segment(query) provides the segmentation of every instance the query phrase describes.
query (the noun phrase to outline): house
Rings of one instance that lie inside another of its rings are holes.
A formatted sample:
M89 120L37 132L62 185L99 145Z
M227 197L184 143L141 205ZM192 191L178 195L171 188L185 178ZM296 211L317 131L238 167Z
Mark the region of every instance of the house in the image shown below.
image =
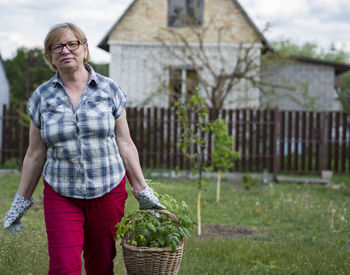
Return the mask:
M9 104L9 82L6 74L5 65L1 56L1 53L0 56L0 106L4 105L4 104L8 106ZM1 109L2 111L2 108Z
M194 85L198 77L190 66L171 56L159 40L161 37L166 43L173 40L168 30L175 30L185 37L189 43L198 44L195 36L192 31L191 26L199 29L208 25L212 20L216 23L209 26L206 35L203 39L204 47L215 67L220 61L215 61L215 55L218 51L216 45L219 38L217 29L221 26L230 25L229 34L222 37L222 54L229 60L234 60L234 54L237 50L238 44L249 45L253 50L254 62L256 67L260 67L260 60L261 48L266 44L266 40L242 8L237 1L227 0L167 0L136 0L131 2L125 12L113 26L100 43L99 47L110 52L111 56L110 69L110 77L116 81L123 89L127 95L129 106L152 105L163 107L169 107L178 96L188 93ZM241 107L259 107L259 90L246 81L241 81L235 88L243 92L249 91L250 97L249 101L245 101ZM237 107L236 102L237 94L228 96L224 107ZM191 18L191 25L186 19Z
M2 121L3 114L3 110L2 106L4 105L8 105L6 106L9 107L9 89L10 91L9 82L6 74L5 65L1 56L1 53L0 55L0 147L2 150L2 127L3 119Z
M347 64L319 59L299 56L290 56L287 60L281 59L270 62L263 62L261 73L261 78L264 83L273 84L265 86L267 97L261 97L261 104L265 107L269 106L273 107L277 106L281 109L288 110L300 110L304 109L323 110L341 110L342 106L338 99L337 89L340 89L339 80L340 75L350 70L350 64ZM262 88L260 93L264 93L264 88Z
M230 71L241 62L240 57L244 49L249 49L249 63L254 65L249 75L250 81L243 77L230 88L232 92L225 96L223 104L219 107L228 108L258 107L264 105L295 109L316 106L322 109L339 109L336 102L334 85L336 76L345 71L350 69L348 65L298 57L291 57L288 62L274 61L274 66L264 64L262 56L271 49L268 42L242 7L237 0L134 0L97 46L111 53L109 73L111 78L117 82L127 94L129 106L147 106L170 107L178 97L192 94L194 87L199 87L203 95L207 92L206 88L214 85L215 78L210 72ZM202 46L205 57L197 57L192 59L206 59L210 66L200 66L196 68L194 64L180 58L175 58L176 54L184 56L190 53L181 53L180 45L181 37L192 47L197 49ZM198 40L198 30L205 30L205 34ZM258 81L266 84L264 89L256 84ZM206 96L207 100L215 101L215 97ZM269 91L268 97L262 92Z

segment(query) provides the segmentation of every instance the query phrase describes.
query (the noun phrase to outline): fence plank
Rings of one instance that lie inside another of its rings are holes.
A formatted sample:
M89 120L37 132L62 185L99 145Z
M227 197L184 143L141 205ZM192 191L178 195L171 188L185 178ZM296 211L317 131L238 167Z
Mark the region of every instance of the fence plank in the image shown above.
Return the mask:
M286 170L285 169L284 164L285 164L284 160L285 156L284 147L285 149L285 112L283 112L281 113L280 124L280 139L279 137L280 145L279 143L280 147L279 149L280 155L280 160L281 160L279 164L279 169L282 171Z
M339 112L335 112L335 135L334 158L334 171L339 171L339 148L340 148L339 144L340 130L339 125L340 127L340 114Z
M268 121L268 110L264 110L263 113L263 119L264 123L263 132L263 138L262 143L263 141L263 146L262 151L263 149L263 168L264 170L268 169L268 164L267 147L268 140L267 135L267 130L269 126Z
M346 113L342 113L342 142L341 159L341 172L345 172L346 170L346 144L347 120L347 115Z
M300 113L298 110L295 114L295 119L294 123L295 127L294 134L294 146L295 150L294 155L294 171L299 171L299 148L301 148L300 145L299 131L300 125Z
M260 165L261 161L260 152L260 138L261 140L260 133L260 122L261 124L260 117L260 110L257 110L256 113L255 123L256 123L255 143L255 171L260 171Z
M241 152L240 153L240 158L239 162L237 159L235 166L235 170L238 171L239 171L240 165L242 157L242 153L239 146L240 142L239 136L240 134L240 121L239 123L240 117L240 110L235 110L235 114L236 120L235 119L236 124L235 129L235 151Z
M306 161L306 143L307 145L306 136L306 123L307 125L306 113L304 110L302 113L302 121L301 119L302 125L302 147L301 164L301 170L304 171L306 170L306 165L305 167Z
M313 145L314 147L313 136L314 130L313 123L314 121L313 114L312 112L308 112L309 118L308 131L309 136L308 151L308 170L311 171L313 170L312 164L313 160Z
M292 159L291 161L292 153L292 131L293 123L292 116L293 114L290 110L288 113L288 141L287 164L287 170L291 171L292 169Z
M321 120L319 111L316 115L316 154L315 158L316 164L316 170L320 170L320 161L319 163L320 157L319 158L320 153L320 142L322 138L320 135L321 123L320 118Z
M250 110L249 111L249 142L248 155L249 153L248 162L248 170L250 171L254 171L253 168L253 161L254 155L253 150L254 132L253 130L254 126L254 114L252 109Z

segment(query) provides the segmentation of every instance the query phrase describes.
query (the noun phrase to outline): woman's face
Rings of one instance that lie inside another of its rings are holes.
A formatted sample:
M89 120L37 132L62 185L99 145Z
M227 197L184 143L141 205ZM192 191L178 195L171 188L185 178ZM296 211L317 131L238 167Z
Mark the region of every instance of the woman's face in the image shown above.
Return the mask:
M87 50L88 44L80 44L78 48L74 50L69 50L65 45L60 53L51 53L52 57L52 64L56 67L59 72L63 73L67 73L76 71L83 67L84 67L84 60L87 56ZM71 30L65 30L57 40L51 48L55 47L55 45L64 44L70 42L74 42L78 41L78 39Z

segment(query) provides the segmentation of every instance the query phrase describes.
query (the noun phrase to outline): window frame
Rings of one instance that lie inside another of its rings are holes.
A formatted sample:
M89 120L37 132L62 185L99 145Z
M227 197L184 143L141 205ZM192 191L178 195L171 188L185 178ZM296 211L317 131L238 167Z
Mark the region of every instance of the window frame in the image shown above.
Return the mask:
M197 27L201 27L203 26L204 16L204 0L182 0L183 14L179 14L183 17L181 18L180 19L180 23L179 23L175 25L174 23L170 24L170 23L172 19L173 11L175 8L175 2L179 3L177 2L180 0L168 0L167 21L167 27L170 28L178 28ZM189 1L200 1L200 5L199 10L200 8L200 13L198 17L194 16L190 19L192 20L199 21L195 24L191 24L191 22L189 22L189 19L185 19L188 17L189 9L190 4Z
M185 99L192 95L194 91L191 90L196 86L199 88L200 83L199 85L198 73L192 68L184 66L169 66L166 70L167 79L166 80L167 84L168 96L168 106L171 107L175 103L178 98L182 98ZM181 89L180 87L181 93L176 93L175 89L174 89L177 85L173 82L177 80L172 78L172 73L173 69L175 71L180 71L179 75L181 75L180 83L181 87ZM195 73L197 77L193 78L188 78L189 75ZM193 80L194 79L196 83L193 86L189 81Z

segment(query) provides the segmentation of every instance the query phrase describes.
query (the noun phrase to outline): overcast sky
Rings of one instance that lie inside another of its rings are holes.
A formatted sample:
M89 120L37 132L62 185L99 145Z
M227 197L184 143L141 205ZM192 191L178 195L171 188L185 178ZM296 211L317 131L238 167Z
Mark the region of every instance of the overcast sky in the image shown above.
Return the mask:
M109 62L109 54L96 47L127 7L131 0L77 0L73 1L57 0L0 0L0 51L3 59L12 58L19 46L32 47L42 47L44 37L52 25L63 22L72 22L81 27L88 37L92 60L96 62ZM258 27L262 29L266 22L272 22L274 26L264 35L268 40L289 39L299 44L308 41L317 43L327 50L333 42L337 48L346 47L346 51L350 51L350 9L349 0L294 0L290 1L274 0L240 0L239 2Z

